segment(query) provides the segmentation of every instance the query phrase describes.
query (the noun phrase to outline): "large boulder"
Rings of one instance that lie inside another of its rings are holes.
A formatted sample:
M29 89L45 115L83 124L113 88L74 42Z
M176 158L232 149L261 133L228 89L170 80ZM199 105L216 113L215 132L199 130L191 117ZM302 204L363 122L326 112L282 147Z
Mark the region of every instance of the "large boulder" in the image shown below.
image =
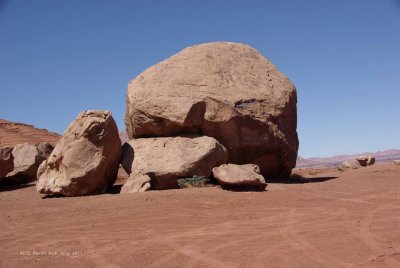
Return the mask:
M269 177L288 177L295 166L298 148L297 125L296 90L294 86L271 62L252 47L242 44L222 42L192 46L148 69L129 82L127 94L125 123L129 138L172 136L190 133L214 137L229 151L229 162L239 164L253 163L259 165L263 174Z
M5 147L0 147L0 181L5 178L6 175L14 169L13 158L12 152L13 148L12 147L4 146Z
M266 183L264 177L260 174L260 170L259 166L252 164L239 165L231 164L227 164L217 167L213 168L212 172L214 177L216 178L223 187L231 187L235 188L246 187L251 187L261 189L265 189Z
M11 172L7 174L6 179L13 182L18 183L27 183L37 180L37 172L40 164L46 159L47 159L53 148L51 144L46 142L42 142L35 145L27 143L19 144L15 146L12 152L14 160L14 168Z
M73 121L55 147L48 160L41 165L38 172L38 182L36 187L39 192L44 195L52 195L77 196L103 193L107 187L113 184L117 175L121 151L121 143L115 121L109 111L93 111L89 110L79 114L75 121Z
M204 176L208 179L213 167L226 163L228 156L227 150L214 138L205 136L197 137L185 136L187 137L140 138L142 139L134 139L129 141L123 145L123 151L121 160L121 164L129 174L133 173L136 177L137 174L148 175L151 179L151 186L155 189L164 189L177 188L179 179L190 177L195 175Z
M364 167L366 166L373 165L375 162L375 157L370 155L363 155L365 156L360 156L355 159L360 163L360 165Z

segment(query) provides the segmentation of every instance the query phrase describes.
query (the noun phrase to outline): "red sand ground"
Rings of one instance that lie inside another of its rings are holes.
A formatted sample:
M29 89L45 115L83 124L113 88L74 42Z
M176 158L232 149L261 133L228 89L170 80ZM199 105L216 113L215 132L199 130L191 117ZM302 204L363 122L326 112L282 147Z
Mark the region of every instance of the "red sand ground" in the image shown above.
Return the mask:
M58 267L62 266L89 267L287 267L400 267L400 167L393 164L380 164L375 166L342 172L331 169L312 176L302 170L307 178L301 183L285 184L279 183L269 184L267 192L232 192L213 187L179 190L156 191L134 194L107 194L95 196L71 198L53 198L41 199L33 186L16 189L10 186L0 186L0 267Z

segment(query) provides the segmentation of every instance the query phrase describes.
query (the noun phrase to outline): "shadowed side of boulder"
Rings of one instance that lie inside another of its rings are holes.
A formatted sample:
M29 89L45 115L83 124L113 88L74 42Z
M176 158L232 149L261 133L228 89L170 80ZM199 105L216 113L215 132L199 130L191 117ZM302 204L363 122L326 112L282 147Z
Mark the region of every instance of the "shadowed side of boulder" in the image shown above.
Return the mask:
M6 177L6 175L14 169L13 157L12 152L13 148L12 147L4 146L5 147L0 147L0 181Z

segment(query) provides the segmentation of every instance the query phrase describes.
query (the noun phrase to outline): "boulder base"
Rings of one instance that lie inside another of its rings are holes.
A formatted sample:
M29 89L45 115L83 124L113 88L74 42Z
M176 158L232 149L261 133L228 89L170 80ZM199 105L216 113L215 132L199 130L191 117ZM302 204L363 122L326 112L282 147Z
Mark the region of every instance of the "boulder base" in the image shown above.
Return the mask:
M43 162L38 171L38 182L36 187L39 192L44 195L53 195L76 196L103 193L108 186L112 185L116 178L121 151L121 144L116 124L109 111L84 111L72 122L54 149L47 161Z
M147 175L151 178L151 186L155 189L161 189L178 188L178 180L184 178L191 177L195 175L204 176L208 178L213 168L226 162L228 157L227 151L218 141L213 138L205 136L198 137L196 136L188 136L186 137L143 138L131 140L124 144L121 164L128 173Z

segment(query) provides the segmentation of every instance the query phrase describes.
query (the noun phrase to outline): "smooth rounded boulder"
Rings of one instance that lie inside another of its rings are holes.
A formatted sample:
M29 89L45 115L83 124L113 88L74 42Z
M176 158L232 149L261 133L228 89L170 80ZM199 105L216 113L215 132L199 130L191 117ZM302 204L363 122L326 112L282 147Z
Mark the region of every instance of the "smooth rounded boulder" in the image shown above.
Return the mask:
M262 174L269 178L288 177L295 166L299 142L297 134L297 98L295 86L266 58L255 49L247 45L227 42L217 42L192 46L149 68L128 83L125 123L129 139L148 137L175 136L189 133L214 137L229 151L229 163L242 164L252 163L260 166Z
M185 137L142 138L130 140L123 145L123 151L121 160L121 164L128 174L135 177L139 174L144 175L148 175L151 179L150 185L154 189L165 189L178 188L178 180L196 175L203 176L208 179L213 168L222 164L226 163L228 156L227 150L218 141L211 137L203 136L187 136Z
M242 188L251 188L264 190L267 185L264 178L260 173L260 169L259 166L252 164L239 165L231 164L225 164L218 167L213 168L212 172L214 176L223 187Z
M38 172L38 182L36 186L38 192L44 195L78 196L103 193L116 180L121 152L121 144L116 123L109 111L97 111L89 110L79 114L75 121L72 122L62 137L56 145L48 160L42 163Z
M6 175L14 169L13 158L12 152L13 148L11 147L6 146L2 146L1 148L0 146L0 181L6 177Z

